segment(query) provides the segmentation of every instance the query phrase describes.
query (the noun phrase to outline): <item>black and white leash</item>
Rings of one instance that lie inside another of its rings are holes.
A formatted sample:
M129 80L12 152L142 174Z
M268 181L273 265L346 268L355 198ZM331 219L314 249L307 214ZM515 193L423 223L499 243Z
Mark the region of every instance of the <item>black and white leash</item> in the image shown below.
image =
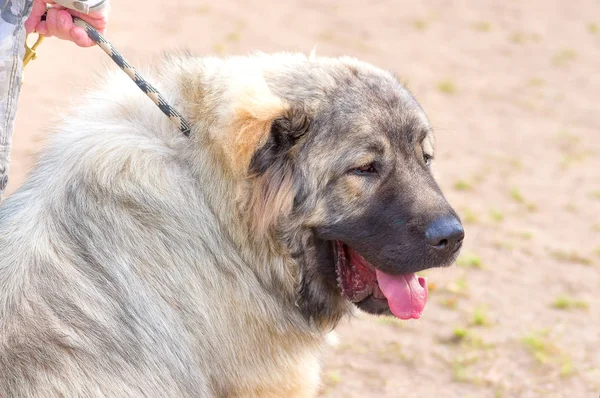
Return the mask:
M159 108L176 126L184 135L189 137L190 133L190 126L187 120L176 110L169 104L156 88L155 88L136 71L110 43L96 29L81 18L73 17L74 24L85 29L89 37L103 50L108 54L111 58Z

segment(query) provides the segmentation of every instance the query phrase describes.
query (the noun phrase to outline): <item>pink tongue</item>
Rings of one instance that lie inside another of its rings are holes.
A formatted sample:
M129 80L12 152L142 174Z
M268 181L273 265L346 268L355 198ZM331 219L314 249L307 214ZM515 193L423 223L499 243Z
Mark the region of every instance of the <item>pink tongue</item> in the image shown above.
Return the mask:
M382 292L388 300L388 304L393 314L400 319L417 319L421 316L427 300L428 294L428 290L426 280L422 277L418 277L414 274L398 275L390 275L376 269L376 274L379 286Z

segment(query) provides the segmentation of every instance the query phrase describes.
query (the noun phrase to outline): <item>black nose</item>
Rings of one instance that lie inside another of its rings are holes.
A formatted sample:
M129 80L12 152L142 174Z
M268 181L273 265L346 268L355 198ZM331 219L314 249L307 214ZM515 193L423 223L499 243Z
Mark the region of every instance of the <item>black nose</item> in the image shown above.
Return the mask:
M461 246L464 236L464 230L459 220L454 215L435 219L428 227L425 233L425 236L428 244L439 250L444 250L455 251Z

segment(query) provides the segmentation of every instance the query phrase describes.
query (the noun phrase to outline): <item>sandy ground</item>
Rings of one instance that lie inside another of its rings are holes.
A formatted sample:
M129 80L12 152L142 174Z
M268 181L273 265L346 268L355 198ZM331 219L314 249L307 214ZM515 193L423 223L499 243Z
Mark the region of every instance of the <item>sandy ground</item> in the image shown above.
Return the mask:
M355 56L395 72L414 91L436 128L438 141L436 171L444 191L465 220L467 239L458 267L427 272L431 288L430 300L422 320L407 322L359 316L338 328L339 344L329 352L324 368L323 397L597 397L600 393L600 172L600 3L596 0L561 1L374 1L289 1L285 2L251 1L204 2L185 0L170 3L149 0L115 2L108 37L134 65L144 66L164 50L185 46L200 54L243 54L253 51L299 50L307 53L316 45L319 54ZM85 50L51 39L41 47L40 58L29 66L22 95L15 137L10 192L21 184L55 116L93 80L93 72L112 66L98 48Z

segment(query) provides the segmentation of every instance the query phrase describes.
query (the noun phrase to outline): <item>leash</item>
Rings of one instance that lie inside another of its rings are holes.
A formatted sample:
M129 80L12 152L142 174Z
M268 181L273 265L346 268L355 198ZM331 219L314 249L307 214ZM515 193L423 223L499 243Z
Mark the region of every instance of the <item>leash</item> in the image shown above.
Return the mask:
M96 29L81 18L75 17L73 19L75 25L84 28L89 37L130 77L133 81L158 107L185 136L189 138L191 129L187 120L175 109L168 103L158 90L139 74L136 69L129 64L110 42L105 39ZM26 52L23 65L24 68L31 60L37 59L36 50L43 40L43 36L39 35L35 44L30 47L26 44Z

